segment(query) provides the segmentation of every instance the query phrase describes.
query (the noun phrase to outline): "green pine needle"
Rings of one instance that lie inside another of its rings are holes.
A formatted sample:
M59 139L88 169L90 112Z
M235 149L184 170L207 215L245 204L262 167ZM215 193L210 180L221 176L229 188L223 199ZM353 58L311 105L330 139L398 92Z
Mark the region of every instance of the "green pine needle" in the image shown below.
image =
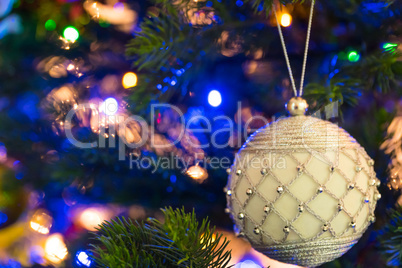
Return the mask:
M167 208L163 210L165 219L163 224L155 219L150 219L145 222L133 222L124 218L118 218L109 222L105 222L100 225L99 232L94 234L95 243L91 245L93 249L94 257L97 264L102 267L128 267L143 268L147 267L162 268L179 267L210 268L222 268L227 267L231 256L231 252L226 250L229 241L220 234L216 234L215 228L211 228L208 219L204 219L200 224L197 220L194 211L191 213L185 213L184 209L177 209Z
M351 78L347 79L337 79L333 78L327 86L321 84L315 83L308 84L305 89L305 92L303 96L307 99L309 103L314 103L314 107L323 107L333 102L339 102L340 105L345 104L345 103L350 106L354 106L358 103L359 93L359 89L362 90L362 84L360 80Z
M389 223L384 227L383 234L379 238L382 248L384 257L386 257L387 263L388 265L402 267L402 207L398 207L394 210L391 210L390 219Z
M392 50L378 51L373 53L365 57L359 62L352 64L341 69L339 74L348 77L359 77L364 83L364 88L368 90L373 90L385 93L399 88L400 79L402 78L402 63L399 59L401 55L398 51Z

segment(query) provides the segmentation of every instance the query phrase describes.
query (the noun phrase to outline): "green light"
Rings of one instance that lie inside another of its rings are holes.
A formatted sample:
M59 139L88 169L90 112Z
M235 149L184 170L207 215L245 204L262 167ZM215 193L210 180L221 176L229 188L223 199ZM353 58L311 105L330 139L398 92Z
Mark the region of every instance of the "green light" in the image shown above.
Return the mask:
M74 42L79 38L79 34L78 30L74 27L73 26L69 26L68 28L67 26L63 32L63 34L64 38L72 42Z
M348 56L348 60L351 62L357 62L360 58L360 56L358 52L356 51L353 51L349 52Z
M99 20L99 25L102 27L106 28L110 26L110 23L106 22L108 21L103 20Z
M17 8L21 5L21 1L19 0L15 0L14 3L13 8Z
M390 43L384 43L382 47L383 49L387 49L386 50L395 48L397 45L398 44Z
M55 30L56 26L56 22L54 20L50 19L46 21L45 26L46 30L51 31Z

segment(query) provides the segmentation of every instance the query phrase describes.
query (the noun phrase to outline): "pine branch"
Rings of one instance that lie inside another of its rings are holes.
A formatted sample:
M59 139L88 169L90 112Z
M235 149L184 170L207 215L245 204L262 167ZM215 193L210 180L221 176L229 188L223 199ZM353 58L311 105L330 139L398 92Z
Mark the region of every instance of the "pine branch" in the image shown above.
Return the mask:
M165 216L165 220L163 224L155 219L150 219L145 223L133 222L124 218L119 218L110 222L103 222L94 238L97 243L92 245L95 261L102 267L149 267L162 268L179 267L222 268L227 267L230 259L230 251L225 250L229 242L228 240L215 232L215 228L211 228L208 219L204 219L200 224L197 220L194 211L191 213L185 213L184 209L178 209L166 208L163 212Z
M362 59L361 61L343 68L336 77L342 76L351 77L359 77L364 83L364 88L371 90L376 90L385 93L391 90L398 89L400 81L402 78L402 61L398 61L401 55L393 49L389 50L383 51L378 51Z
M387 264L391 266L396 266L401 267L402 263L402 207L398 207L397 209L391 211L390 220L388 224L384 227L383 234L379 238L382 247L383 253L387 260Z
M135 60L134 65L139 68L139 70L145 69L146 70L159 70L161 67L169 64L169 60L178 55L174 55L172 52L174 46L185 40L185 35L190 33L181 28L177 18L169 16L162 15L159 17L152 17L144 20L144 21L140 26L142 31L138 33L134 39L128 44L127 53L128 56L134 56Z
M310 103L314 103L314 106L318 107L322 107L331 103L332 102L339 102L342 106L342 104L346 104L350 106L354 106L358 103L358 99L360 95L358 91L362 89L362 82L358 79L338 79L332 78L328 86L325 86L321 84L315 83L308 84L305 89L305 93L304 96Z
M260 13L264 12L266 16L268 16L275 2L275 0L246 0L243 2L251 4L253 8L256 13ZM289 4L292 3L302 3L306 1L304 0L279 0L279 2L283 5Z

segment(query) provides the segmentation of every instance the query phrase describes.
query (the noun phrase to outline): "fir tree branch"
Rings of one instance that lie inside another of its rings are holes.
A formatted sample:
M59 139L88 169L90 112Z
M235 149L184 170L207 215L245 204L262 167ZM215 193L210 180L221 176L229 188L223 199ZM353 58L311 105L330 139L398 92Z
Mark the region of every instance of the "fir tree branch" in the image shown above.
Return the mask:
M315 83L308 84L305 89L305 94L303 95L310 103L314 103L314 107L322 107L332 102L339 102L341 105L345 103L350 106L355 106L358 102L359 92L362 88L362 82L358 79L340 79L332 78L328 86L325 86L321 84Z
M253 8L256 13L260 13L264 12L266 16L268 16L275 2L275 0L244 0L245 3L251 4ZM292 3L302 3L306 1L304 0L279 0L279 3L283 5L289 4Z
M215 228L211 228L208 219L204 219L200 224L197 220L194 211L191 213L185 213L184 209L178 209L166 208L163 212L165 216L164 224L154 219L150 219L145 223L133 222L124 218L119 218L110 222L105 222L100 225L99 233L94 235L94 239L97 243L92 245L95 261L102 267L149 267L162 268L179 267L222 268L227 267L230 259L230 251L225 250L230 241L215 232Z
M363 57L361 61L342 68L340 72L335 76L338 77L342 76L345 77L358 77L362 82L365 89L370 90L374 90L385 93L395 89L396 91L399 87L399 83L402 78L402 61L398 61L401 55L401 54L393 49L390 50L373 52L373 54Z
M402 263L402 207L397 207L395 210L391 210L389 223L385 226L383 230L382 235L379 236L379 240L381 244L383 253L386 258L388 265L401 267Z

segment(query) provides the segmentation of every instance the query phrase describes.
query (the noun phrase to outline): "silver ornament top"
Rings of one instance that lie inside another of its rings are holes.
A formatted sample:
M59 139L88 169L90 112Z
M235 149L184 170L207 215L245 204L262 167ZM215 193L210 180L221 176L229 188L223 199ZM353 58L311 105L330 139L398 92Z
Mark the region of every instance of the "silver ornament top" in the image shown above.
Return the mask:
M299 151L312 150L316 151L337 150L344 148L360 148L360 146L353 137L344 130L331 122L310 116L300 115L281 118L261 128L254 133L242 147L242 151L265 151L274 152Z
M286 104L286 108L292 116L295 116L304 115L307 110L308 106L306 100L300 97L294 97L289 100L290 101Z

